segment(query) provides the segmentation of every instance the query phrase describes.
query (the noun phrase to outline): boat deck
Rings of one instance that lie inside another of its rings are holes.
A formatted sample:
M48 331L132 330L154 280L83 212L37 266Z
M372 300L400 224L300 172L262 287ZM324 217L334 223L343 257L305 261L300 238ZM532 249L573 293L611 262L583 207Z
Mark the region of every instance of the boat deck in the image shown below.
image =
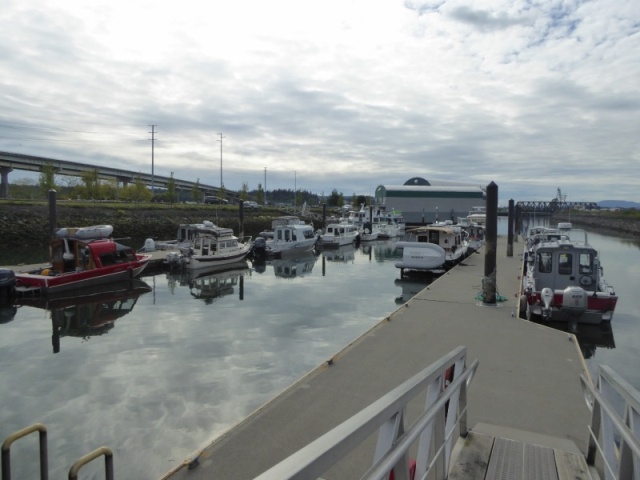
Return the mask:
M479 367L468 391L468 423L472 433L468 439L459 439L460 455L452 461L463 462L477 440L501 447L490 449L496 453L504 446L506 462L527 462L524 451L534 455L540 465L548 460L550 450L526 447L524 443L557 450L556 458L566 457L569 464L586 449L590 416L580 385L579 375L587 370L574 335L518 319L516 309L523 255L506 256L507 242L505 237L498 237L496 278L498 293L508 300L489 307L478 300L484 274L484 255L476 253L442 276L366 333L210 444L164 477L172 480L216 478L250 479L255 477L352 416L421 370L460 345L467 346L468 360L479 359ZM369 439L322 475L324 480L360 478L371 464L376 439ZM566 478L558 475L564 467L555 467L553 476L508 478ZM481 425L493 425L502 430L489 432ZM505 440L522 441L521 449ZM523 244L514 243L514 251L520 253ZM483 461L489 468L493 460L488 458ZM457 478L486 478L482 475ZM497 473L493 478L507 478Z

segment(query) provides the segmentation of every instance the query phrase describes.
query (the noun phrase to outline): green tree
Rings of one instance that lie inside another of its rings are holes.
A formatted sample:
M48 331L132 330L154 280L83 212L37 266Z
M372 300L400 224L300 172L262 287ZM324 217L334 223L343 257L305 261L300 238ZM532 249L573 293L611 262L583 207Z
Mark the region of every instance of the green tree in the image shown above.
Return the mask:
M138 177L133 185L130 185L123 189L121 193L121 198L125 200L132 201L137 203L142 202L146 202L150 201L153 197L152 193L147 187L145 183Z
M39 187L41 191L46 197L49 191L57 189L55 181L55 172L58 170L54 166L50 164L45 164L41 169L39 181Z
M342 207L344 204L344 199L343 194L338 192L336 189L333 189L331 194L328 198L327 200L327 204L328 206L337 207Z
M81 173L81 179L84 184L81 188L79 196L86 199L99 199L99 182L98 169L87 171Z
M115 179L100 183L99 183L97 188L98 194L98 198L103 199L114 200L118 199L119 189L117 183Z
M172 204L176 203L177 199L176 184L174 177L174 172L171 172L170 177L167 183L167 187L166 198L169 203Z
M192 188L191 192L192 200L197 203L200 203L202 200L202 196L200 187L199 178L198 178L195 185Z
M259 183L258 186L256 194L256 201L261 204L263 204L265 201L265 193L264 191L261 183Z
M240 199L244 201L248 200L249 196L249 190L248 183L244 182L243 182L241 191L240 192Z

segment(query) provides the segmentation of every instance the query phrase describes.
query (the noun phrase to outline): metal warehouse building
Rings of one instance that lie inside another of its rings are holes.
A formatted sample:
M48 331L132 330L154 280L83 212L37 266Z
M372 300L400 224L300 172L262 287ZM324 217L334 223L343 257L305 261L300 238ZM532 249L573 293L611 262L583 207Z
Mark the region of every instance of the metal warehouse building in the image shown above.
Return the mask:
M375 204L384 206L387 213L393 209L401 211L407 224L424 224L447 220L457 221L458 217L466 217L472 209L472 207L485 206L485 189L479 186L457 182L437 181L429 181L419 177L410 178L404 185L381 185L376 188L375 195Z

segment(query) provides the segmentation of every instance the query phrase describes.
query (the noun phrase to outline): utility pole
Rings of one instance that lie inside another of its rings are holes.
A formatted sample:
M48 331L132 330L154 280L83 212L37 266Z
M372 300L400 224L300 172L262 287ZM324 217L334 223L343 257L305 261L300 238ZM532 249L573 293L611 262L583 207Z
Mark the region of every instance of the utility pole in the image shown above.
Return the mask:
M264 167L264 200L265 206L267 203L267 167Z
M152 148L152 160L151 179L151 188L152 196L154 193L154 155L155 133L155 126L157 125L149 125L152 127L152 132L148 132L152 134L151 142Z
M223 138L227 138L221 133L216 134L219 135L220 139L216 141L220 142L220 188L224 187L223 186L223 159L222 155L223 149Z
M297 208L297 171L294 171L294 209Z

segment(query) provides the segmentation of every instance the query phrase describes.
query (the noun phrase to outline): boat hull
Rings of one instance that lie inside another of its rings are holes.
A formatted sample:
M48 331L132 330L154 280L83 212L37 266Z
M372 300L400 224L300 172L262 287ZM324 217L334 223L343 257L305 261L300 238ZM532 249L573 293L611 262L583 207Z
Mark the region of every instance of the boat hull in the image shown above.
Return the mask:
M443 267L446 261L446 253L444 249L438 245L430 243L408 242L397 242L396 248L403 248L403 257L401 261L395 263L396 267L402 269L425 271L440 269Z
M19 272L15 274L18 288L38 290L43 294L51 295L73 291L78 291L97 286L135 278L141 274L148 264L150 256L144 255L138 261L134 262L115 265L98 269L67 273L55 276Z

